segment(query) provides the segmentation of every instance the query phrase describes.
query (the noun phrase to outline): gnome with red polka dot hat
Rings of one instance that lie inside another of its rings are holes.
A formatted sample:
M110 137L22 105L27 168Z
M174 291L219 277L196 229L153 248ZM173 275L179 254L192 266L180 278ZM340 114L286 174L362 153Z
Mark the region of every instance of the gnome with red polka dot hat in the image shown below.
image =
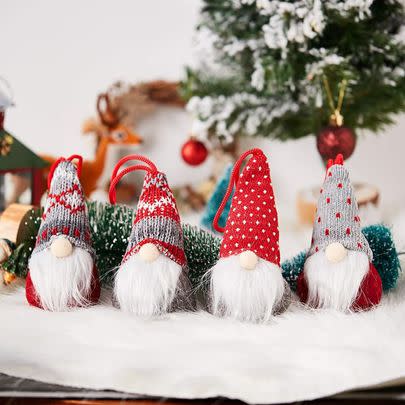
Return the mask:
M236 163L232 172L229 186L221 205L214 219L213 225L216 230L225 233L220 248L220 258L213 268L209 270L210 287L209 308L214 315L235 318L243 321L258 322L266 322L276 313L280 312L288 306L290 291L282 276L280 265L279 236L278 219L267 158L260 149L251 149L242 154ZM233 191L233 186L235 189L230 211L225 228L221 228L218 224L218 220L226 203ZM244 168L243 173L239 174L243 161L251 155Z
M335 159L328 162L326 175L319 199L313 231L312 243L302 272L298 280L297 291L301 300L314 307L321 308L329 308L345 312L353 310L365 310L379 303L382 293L382 283L379 275L372 263L373 254L361 230L358 208L347 169L343 166L343 155L338 155Z

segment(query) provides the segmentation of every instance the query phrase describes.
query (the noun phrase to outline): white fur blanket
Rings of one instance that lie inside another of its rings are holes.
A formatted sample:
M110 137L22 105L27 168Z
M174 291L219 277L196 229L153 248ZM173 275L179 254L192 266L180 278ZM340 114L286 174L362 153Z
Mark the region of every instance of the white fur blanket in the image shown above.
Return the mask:
M46 382L95 389L110 389L133 393L182 398L198 398L220 396L240 399L250 403L275 403L313 399L354 388L366 386L405 376L405 279L398 288L386 297L380 307L370 312L348 315L327 311L310 311L296 304L268 325L252 325L216 318L204 312L185 314L174 313L165 318L151 321L138 320L108 305L108 294L103 293L106 304L67 313L51 313L27 306L21 286L11 294L0 293L0 321L3 343L0 347L0 371L17 377L32 378Z

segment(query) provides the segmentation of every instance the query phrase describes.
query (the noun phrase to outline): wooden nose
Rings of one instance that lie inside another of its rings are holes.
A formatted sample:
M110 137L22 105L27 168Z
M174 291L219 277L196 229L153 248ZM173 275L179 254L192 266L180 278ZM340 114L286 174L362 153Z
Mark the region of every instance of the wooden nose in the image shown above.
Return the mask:
M50 248L51 252L55 257L60 258L66 257L72 254L73 248L72 244L71 243L67 238L63 237L57 237L51 244Z
M249 250L247 250L239 254L239 260L241 267L247 270L253 270L255 269L258 262L258 258L256 254Z
M347 254L347 250L342 244L338 242L335 242L328 245L325 250L325 255L329 262L333 263L337 263L341 261L346 258Z
M147 243L143 245L142 245L139 251L139 255L142 260L147 263L151 263L153 262L159 257L160 253L158 249L155 244L151 243Z

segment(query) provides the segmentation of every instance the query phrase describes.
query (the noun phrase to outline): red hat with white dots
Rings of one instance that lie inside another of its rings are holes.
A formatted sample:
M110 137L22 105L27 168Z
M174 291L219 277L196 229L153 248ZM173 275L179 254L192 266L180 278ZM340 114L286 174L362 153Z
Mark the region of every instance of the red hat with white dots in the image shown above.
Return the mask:
M260 149L252 149L243 153L235 164L227 191L213 222L214 228L220 232L224 232L224 236L221 244L220 253L221 258L239 254L244 251L253 251L258 257L280 266L278 218L268 162L266 157ZM218 221L235 185L235 189L228 218L225 228L219 226ZM244 160L251 155L240 175L240 169Z
M361 230L359 213L357 204L347 169L344 167L343 157L340 153L333 162L333 159L328 162L325 180L319 196L316 216L314 224L312 241L310 250L308 256L324 249L330 244L334 242L339 242L347 249L366 253L372 262L373 255L368 243Z

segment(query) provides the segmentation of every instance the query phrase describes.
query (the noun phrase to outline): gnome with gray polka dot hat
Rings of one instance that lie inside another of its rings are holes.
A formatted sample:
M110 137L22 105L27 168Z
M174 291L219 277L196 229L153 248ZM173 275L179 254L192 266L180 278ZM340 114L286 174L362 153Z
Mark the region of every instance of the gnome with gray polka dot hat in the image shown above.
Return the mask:
M82 187L79 179L82 165L82 156L74 155L66 159L62 157L56 161L51 168L48 178L48 186L49 192L36 241L36 245L29 260L29 270L26 281L26 296L29 304L51 311L64 311L77 306L87 306L98 301L100 293L100 288L98 274L94 261L94 252L91 241L89 221ZM72 161L78 160L77 167Z
M269 164L265 155L260 149L253 149L247 151L240 156L233 169L228 189L213 222L214 228L224 234L220 249L220 258L207 275L210 281L209 308L213 314L250 322L267 322L276 314L284 310L289 305L290 291L288 285L282 277L280 265L279 232L277 210L271 180ZM226 204L234 189L234 193L229 214L225 228L219 226L218 221ZM241 174L239 173L245 159L250 156Z
M379 303L382 292L382 284L381 279L372 262L373 254L361 230L358 208L347 169L344 167L343 156L339 154L335 159L328 162L325 180L320 193L314 225L311 247L308 253L303 271L298 278L297 291L301 300L311 306L319 308L329 308L345 312L353 310L366 310Z

